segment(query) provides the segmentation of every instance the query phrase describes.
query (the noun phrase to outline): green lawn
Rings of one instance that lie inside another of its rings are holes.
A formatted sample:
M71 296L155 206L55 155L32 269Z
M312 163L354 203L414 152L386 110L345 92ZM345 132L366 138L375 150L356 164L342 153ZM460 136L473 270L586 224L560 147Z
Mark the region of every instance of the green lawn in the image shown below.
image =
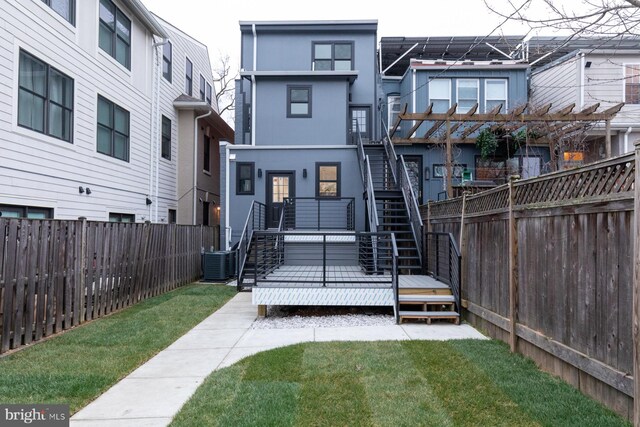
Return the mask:
M509 353L507 346L499 342L466 340L445 342L426 341L355 343L307 343L260 353L223 370L213 373L174 419L173 426L343 426L347 425L362 426L418 426L623 426L629 423L560 380L538 370L532 361Z
M150 299L117 313L84 325L0 359L0 403L53 403L70 404L71 412L76 412L140 365L166 347L220 307L236 293L234 288L222 285L193 284Z

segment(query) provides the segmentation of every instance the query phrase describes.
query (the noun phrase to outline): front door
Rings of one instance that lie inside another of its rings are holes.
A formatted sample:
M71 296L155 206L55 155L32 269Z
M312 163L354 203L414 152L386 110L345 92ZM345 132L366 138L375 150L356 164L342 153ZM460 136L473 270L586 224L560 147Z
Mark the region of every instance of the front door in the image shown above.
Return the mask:
M350 117L351 121L350 128L350 132L352 140L351 143L356 144L361 137L363 143L368 143L371 137L369 118L370 114L370 107L350 107Z
M266 211L267 209L266 220L267 228L278 228L281 215L284 204L284 199L295 197L295 176L293 172L271 172L267 171L266 190L267 199L266 202Z

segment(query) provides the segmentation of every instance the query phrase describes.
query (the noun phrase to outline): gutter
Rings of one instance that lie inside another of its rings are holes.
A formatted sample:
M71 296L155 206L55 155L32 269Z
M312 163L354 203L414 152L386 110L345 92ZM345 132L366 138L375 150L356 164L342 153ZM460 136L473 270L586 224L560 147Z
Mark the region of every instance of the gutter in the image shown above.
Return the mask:
M160 85L162 70L162 61L160 57L161 53L158 48L163 46L170 42L168 38L164 38L162 41L153 44L154 52L156 59L156 76L154 96L155 99L153 111L153 115L151 122L151 134L155 140L153 144L154 148L154 154L153 155L155 167L155 192L149 195L155 206L149 206L149 210L150 220L154 222L158 222L158 213L159 171L159 141L161 141L161 127L157 124L159 123L160 105ZM152 210L155 214L151 217Z
M132 11L154 34L159 36L164 39L168 39L169 35L151 13L143 4L140 0L129 0L125 2L132 10Z
M230 246L232 229L229 225L230 217L230 192L230 185L229 181L230 177L230 147L228 142L225 147L226 152L225 155L225 221L225 250L228 251Z
M194 150L193 177L193 224L191 225L196 225L197 189L197 173L198 169L197 162L198 149L197 151L198 139L198 121L211 115L214 110L210 110L210 111L202 115L195 117L194 122Z

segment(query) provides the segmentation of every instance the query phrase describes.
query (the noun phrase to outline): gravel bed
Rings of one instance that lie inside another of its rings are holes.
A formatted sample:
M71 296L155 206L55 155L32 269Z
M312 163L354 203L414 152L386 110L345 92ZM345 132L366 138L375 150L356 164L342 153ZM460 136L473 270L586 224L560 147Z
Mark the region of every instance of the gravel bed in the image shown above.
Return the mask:
M383 313L388 310L372 309L366 309L319 307L288 307L284 308L276 307L269 307L267 318L259 318L252 324L252 329L286 329L309 328L344 327L351 326L380 326L395 325L394 315Z

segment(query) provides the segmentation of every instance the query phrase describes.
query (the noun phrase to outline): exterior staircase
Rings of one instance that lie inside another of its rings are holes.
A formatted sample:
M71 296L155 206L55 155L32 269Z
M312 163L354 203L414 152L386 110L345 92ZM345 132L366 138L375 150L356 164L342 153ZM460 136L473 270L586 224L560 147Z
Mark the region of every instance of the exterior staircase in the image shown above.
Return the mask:
M400 288L398 297L399 305L399 319L400 323L407 319L415 320L420 319L425 320L427 324L431 324L433 319L453 321L455 324L459 324L460 319L460 315L457 310L456 299L448 285L430 278L426 278L429 280L422 280L418 283L412 284L408 287Z

